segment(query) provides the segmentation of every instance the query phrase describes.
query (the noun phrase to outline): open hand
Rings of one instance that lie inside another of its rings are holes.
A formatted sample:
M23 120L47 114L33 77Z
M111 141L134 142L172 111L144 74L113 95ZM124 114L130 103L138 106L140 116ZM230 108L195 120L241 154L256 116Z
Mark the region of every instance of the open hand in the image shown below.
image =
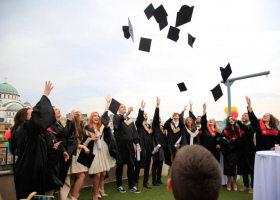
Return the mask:
M49 80L48 83L46 80L45 84L45 88L43 96L44 94L47 98L48 97L50 93L53 88L52 84Z

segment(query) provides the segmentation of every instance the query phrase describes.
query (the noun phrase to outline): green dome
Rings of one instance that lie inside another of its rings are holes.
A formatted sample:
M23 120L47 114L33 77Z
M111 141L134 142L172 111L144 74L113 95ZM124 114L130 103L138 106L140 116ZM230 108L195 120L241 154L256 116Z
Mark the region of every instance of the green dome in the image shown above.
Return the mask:
M12 105L8 107L7 110L12 111L17 111L23 108L17 105Z
M3 93L15 94L18 95L18 90L17 92L16 88L11 85L7 83L3 83L1 84L0 85L0 92Z

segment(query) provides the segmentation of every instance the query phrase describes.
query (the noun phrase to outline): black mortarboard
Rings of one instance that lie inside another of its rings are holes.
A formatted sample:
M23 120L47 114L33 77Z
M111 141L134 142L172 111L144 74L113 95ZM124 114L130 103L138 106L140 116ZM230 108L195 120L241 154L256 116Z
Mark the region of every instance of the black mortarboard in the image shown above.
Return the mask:
M143 38L141 37L139 46L139 50L143 51L150 52L150 48L152 40L153 39Z
M195 6L190 7L186 5L183 5L180 10L181 11L177 12L176 25L176 27L180 26L191 21L193 11L194 7Z
M155 10L152 4L152 2L144 11L148 20L152 17Z
M184 83L184 82L180 83L177 84L180 91L181 92L188 90L187 89Z
M223 93L221 89L220 84L218 84L215 88L211 90L212 93L215 100L216 101L221 97L223 96Z
M109 109L112 113L117 114L119 108L121 104L113 98L112 98L109 108Z
M167 18L166 18L161 22L160 21L159 26L160 30L164 29L168 24Z
M227 66L225 67L227 68L220 67L221 74L223 79L224 84L225 83L230 75L231 75L232 71L229 62Z
M170 26L170 27L167 38L168 38L176 42L177 42L178 38L179 40L179 35L180 29Z
M94 159L95 155L91 153L87 154L84 152L84 149L82 149L77 160L77 162L78 162L87 167L90 168L91 165Z
M168 15L166 11L163 6L164 5L160 5L157 9L154 10L153 15L157 22L157 23L161 23Z
M196 38L195 39L192 35L188 34L188 43L192 48L193 46L193 44Z
M127 40L130 36L129 31L129 27L127 26L123 26L122 28L124 33L124 36Z
M124 26L122 27L124 34L124 36L127 40L131 35L131 37L134 43L134 41L133 28L129 19L128 17L128 22L129 26Z

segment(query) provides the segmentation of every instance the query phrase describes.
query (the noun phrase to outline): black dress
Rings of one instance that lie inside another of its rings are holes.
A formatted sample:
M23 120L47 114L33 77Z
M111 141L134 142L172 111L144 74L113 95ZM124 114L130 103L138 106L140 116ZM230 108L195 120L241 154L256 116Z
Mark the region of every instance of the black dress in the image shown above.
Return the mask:
M203 146L211 152L217 160L219 163L220 159L220 150L216 148L217 144L217 138L219 138L221 136L220 133L213 131L209 125L207 125L207 118L206 114L201 117L201 129L200 142L202 146Z
M23 123L16 131L17 139L17 154L18 158L15 164L14 169L14 179L17 199L25 199L32 192L36 191L38 195L44 195L45 193L46 172L47 168L47 145L45 139L41 134L43 130L47 128L56 121L55 114L50 101L46 96L42 96L41 100L37 103L33 110L31 118Z
M229 131L225 130L223 130L223 131L220 138L218 138L218 141L221 145L221 150L223 155L224 163L224 175L231 176L235 176L236 174L236 168L238 160L238 141L239 127L238 130L233 133L235 134L231 135L230 136Z
M278 144L280 144L280 138L279 131L277 127L271 127L271 129L267 129L263 121L262 120L258 120L253 111L251 112L248 111L250 121L256 133L256 151L266 150L270 150L271 148L275 146L276 142Z
M254 169L255 153L256 152L253 140L254 134L254 130L252 126L250 125L245 125L240 121L237 122L241 130L245 132L242 133L241 131L239 137L238 156L238 173L239 175L252 174L254 173Z

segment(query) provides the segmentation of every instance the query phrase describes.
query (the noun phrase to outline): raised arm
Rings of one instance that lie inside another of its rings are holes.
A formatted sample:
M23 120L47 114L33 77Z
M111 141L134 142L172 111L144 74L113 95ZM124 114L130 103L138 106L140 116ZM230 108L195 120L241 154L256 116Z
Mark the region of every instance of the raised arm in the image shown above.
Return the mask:
M42 130L47 128L54 124L56 120L54 111L50 101L48 98L48 97L50 93L53 88L52 84L49 80L48 82L45 82L45 89L43 95L38 103L33 107L33 111L31 115L31 117L26 123L25 128L29 131L34 133L36 129L38 130Z
M155 111L153 120L152 127L160 127L159 116L159 110L160 98L159 100L157 96L156 99L157 97L157 105Z
M203 106L203 114L201 118L201 125L202 129L205 129L207 125L206 109L206 103L204 103Z
M249 97L248 96L244 97L246 98L246 100L248 107L248 111L251 112L252 112L251 101Z
M138 116L135 123L137 127L137 128L142 125L142 124L144 120L144 112L145 104L146 104L143 100L141 103L141 108L139 109Z
M109 109L110 103L112 99L110 96L108 96L105 98L107 103L106 104L104 112L102 116L101 117L101 123L106 127L109 123L110 119L108 115L108 111Z
M193 111L192 108L193 104L190 100L189 102L190 104L189 117L191 117L194 121L195 123L196 119L196 118L194 114L193 115Z

